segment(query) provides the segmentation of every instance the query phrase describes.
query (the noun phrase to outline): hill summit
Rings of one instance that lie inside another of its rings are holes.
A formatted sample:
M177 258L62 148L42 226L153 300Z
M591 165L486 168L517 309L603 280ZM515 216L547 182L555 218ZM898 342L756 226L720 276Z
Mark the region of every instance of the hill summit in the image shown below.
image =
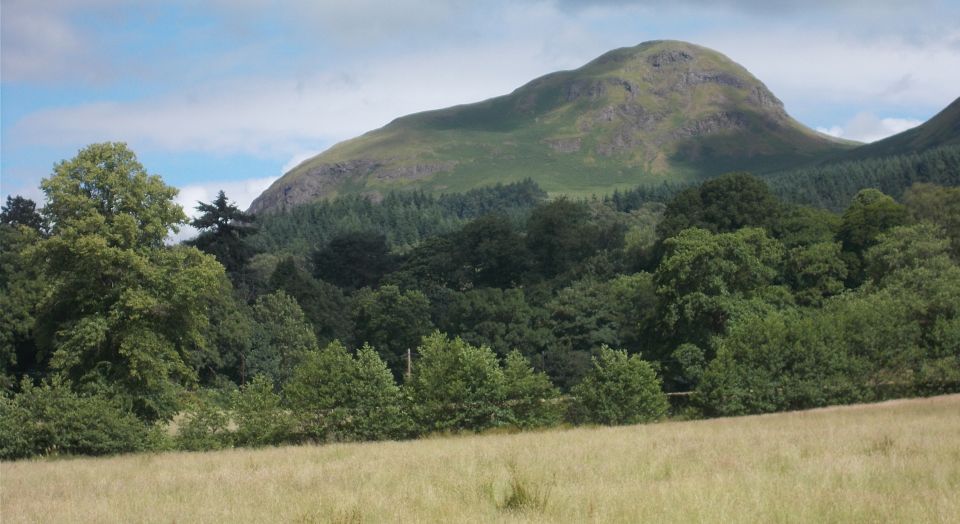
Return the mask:
M253 202L251 211L260 213L277 211L322 198L346 194L367 194L375 197L394 189L417 188L432 192L449 192L530 178L551 193L574 194L602 193L639 184L696 180L736 169L767 172L815 161L848 148L852 145L820 134L790 118L779 99L747 70L716 51L684 42L656 41L610 51L576 70L552 73L534 80L507 95L472 104L414 114L397 119L386 126L338 144L289 171Z

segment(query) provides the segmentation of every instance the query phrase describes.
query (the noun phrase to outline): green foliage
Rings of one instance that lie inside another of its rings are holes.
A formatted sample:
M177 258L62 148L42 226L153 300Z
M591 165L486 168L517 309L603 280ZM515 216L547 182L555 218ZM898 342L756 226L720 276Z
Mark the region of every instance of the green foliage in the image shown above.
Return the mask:
M353 358L341 344L335 341L319 352L310 354L296 370L292 379L283 387L287 403L300 424L300 430L306 438L319 441L336 440L378 440L403 437L410 433L411 425L407 414L403 408L403 399L390 371L371 346L365 344Z
M890 197L874 189L864 189L857 194L843 215L836 238L842 242L849 271L847 284L851 287L861 284L865 277L863 257L864 252L875 243L878 235L889 229L906 223L908 216L906 208L896 202Z
M48 287L29 255L29 250L33 248L41 238L37 230L21 225L0 224L0 389L12 388L23 374L37 374L41 366L34 336L37 308Z
M237 445L255 447L277 445L291 440L295 431L294 417L281 406L281 396L275 393L272 380L264 375L258 375L249 383L240 388L234 395L231 403L236 430L233 436Z
M841 244L834 242L821 242L796 247L787 252L784 275L794 294L798 305L819 307L827 297L839 294L845 290L844 283L848 270L841 253Z
M313 327L319 344L324 344L336 339L349 341L353 330L349 302L340 289L333 285L323 281L314 279L310 274L299 266L293 257L288 257L278 263L269 280L268 287L274 291L282 291L296 299L307 320Z
M502 425L510 421L510 413L502 406L505 399L505 378L493 351L486 347L473 346L458 338L452 340L438 331L431 335L424 337L412 375L406 385L412 402L411 408L415 421L423 431L481 430Z
M13 227L23 226L38 233L42 233L45 229L46 224L42 216L37 211L35 202L31 200L18 195L16 197L8 195L6 202L0 209L0 224Z
M500 355L505 355L512 349L516 348L529 357L539 355L554 343L546 309L532 306L527 299L523 289L516 288L504 290L493 288L482 288L454 294L450 304L443 309L438 325L444 332L455 333L470 344L490 347Z
M775 223L781 211L781 205L764 182L746 173L730 173L707 181L697 187L689 188L677 194L667 205L662 222L658 226L658 235L661 241L677 235L682 230L695 227L717 233L733 232L745 227L768 227Z
M593 367L580 384L574 387L575 406L574 417L582 422L605 424L633 424L657 420L666 415L668 405L667 398L661 388L661 383L652 366L637 354L629 355L623 350L616 350L604 345L593 359Z
M214 201L210 203L198 202L197 211L201 212L200 216L189 223L201 232L195 239L188 241L186 245L192 245L204 252L214 255L238 284L243 282L245 265L256 252L245 238L257 231L253 225L254 217L240 210L228 201L225 193L221 190Z
M96 144L81 150L76 158L57 164L54 175L41 183L48 200L44 211L51 224L51 236L40 243L33 254L50 288L37 314L38 346L50 356L50 367L67 378L76 390L104 391L124 398L138 415L147 420L168 419L177 411L176 394L179 385L192 383L196 377L197 354L206 352L207 303L222 290L223 267L211 257L191 248L162 246L167 233L186 221L182 211L172 200L177 190L164 184L159 177L148 175L123 144Z
M158 428L146 425L114 402L99 396L81 396L71 391L65 384L55 381L36 386L25 380L20 383L21 391L12 397L0 396L0 459L7 460L40 455L104 455L147 450L157 448L163 441Z
M776 173L765 177L775 194L790 202L823 208L838 212L846 208L851 200L860 190L874 188L899 199L907 188L916 183L928 183L950 186L960 185L960 146L953 145L937 148L917 153L897 154L875 158L834 163Z
M216 404L209 395L202 394L193 400L187 409L183 412L182 417L177 424L177 432L174 438L174 444L177 449L188 451L206 451L217 450L231 447L234 443L234 436L230 429L230 414L222 407Z
M91 145L79 151L77 157L54 165L54 175L41 181L41 187L48 199L43 213L50 222L52 235L76 240L89 235L101 237L108 247L123 249L160 248L169 231L175 232L187 221L182 209L172 201L178 190L164 184L159 176L148 174L132 152L123 143L101 143Z
M960 188L956 187L950 188L942 187L931 184L914 184L905 192L903 200L914 220L932 223L942 228L951 244L951 253L955 260L960 260Z
M327 246L333 238L347 233L373 231L383 233L390 247L409 248L428 238L456 230L469 220L492 213L499 213L518 220L524 218L531 208L546 199L546 193L534 183L530 180L476 189L456 194L434 196L421 192L391 192L378 202L362 196L346 196L295 207L288 212L267 214L259 217L259 233L251 239L260 251L285 253L307 256L320 246Z
M710 336L723 333L730 319L742 305L743 300L762 298L766 288L776 279L783 254L783 246L759 228L745 228L735 232L716 234L700 229L685 230L665 242L667 252L654 276L664 324L669 333L683 333L684 340L705 345Z
M599 229L588 221L589 210L585 204L574 202L563 197L547 204L535 207L527 223L527 248L534 260L538 271L544 278L552 278L572 268L573 264L586 258L594 253L598 248L597 244L600 233Z
M687 388L695 387L702 377L707 363L706 354L704 350L694 344L686 343L680 345L672 354L673 359L675 360L679 368L681 375L681 380Z
M454 237L457 248L455 252L457 265L466 275L465 280L477 287L493 287L506 288L520 283L523 276L530 268L530 259L522 236L514 228L507 216L490 214L480 217L466 224Z
M942 230L936 226L928 223L921 223L916 225L895 227L884 233L879 234L876 238L876 244L864 253L864 263L867 276L875 282L879 282L896 271L922 267L935 260L947 258L950 251L950 240L945 238Z
M282 291L258 297L252 309L253 320L256 324L249 354L246 358L245 375L252 376L263 374L272 380L275 385L281 385L291 378L294 369L307 354L317 349L317 340L301 309L294 299Z
M347 232L332 238L328 244L313 255L314 273L318 278L342 288L352 290L367 287L376 287L384 276L393 270L395 261L389 250L385 235L371 232Z
M547 427L560 424L566 407L561 402L559 390L552 384L546 374L535 372L530 363L520 352L515 350L508 353L504 362L503 372L505 385L504 393L511 423L521 428Z
M960 350L960 269L942 254L923 259L914 258L906 254L910 264L897 264L877 282L850 293L827 300L822 309L776 311L743 319L732 327L728 335L718 341L717 357L709 366L697 390L697 401L708 415L733 415L815 407L831 404L865 401L909 394L960 390L957 373L950 369ZM901 237L920 237L919 244L931 245L933 231L924 226L878 237L879 244L869 252L869 259L883 263L900 260Z
M354 295L352 314L355 325L355 337L358 342L368 343L376 348L395 376L400 377L405 367L405 358L407 351L417 347L422 336L430 332L433 326L430 316L430 302L421 291L401 291L396 285L386 285L376 290L365 288Z

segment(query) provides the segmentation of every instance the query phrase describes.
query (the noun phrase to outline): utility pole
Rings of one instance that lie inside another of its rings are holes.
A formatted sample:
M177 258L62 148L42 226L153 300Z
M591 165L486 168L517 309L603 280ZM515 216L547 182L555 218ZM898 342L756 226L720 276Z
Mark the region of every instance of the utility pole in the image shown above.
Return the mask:
M407 363L406 371L406 377L408 381L411 378L412 372L412 362L411 351L408 347L406 354L406 365Z

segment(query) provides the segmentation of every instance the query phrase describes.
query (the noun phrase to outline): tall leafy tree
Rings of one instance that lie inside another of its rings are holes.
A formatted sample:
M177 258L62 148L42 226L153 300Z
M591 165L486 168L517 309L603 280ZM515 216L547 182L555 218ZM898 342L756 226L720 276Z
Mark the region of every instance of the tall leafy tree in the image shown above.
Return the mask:
M422 337L434 329L430 316L430 302L421 291L401 291L397 286L386 285L376 290L365 288L359 291L354 298L352 312L355 325L355 337L358 342L367 343L376 347L382 357L397 377L402 377L405 369L405 356L408 350L415 351Z
M44 213L50 224L50 237L42 241L35 252L36 261L50 287L38 313L37 336L40 347L50 354L51 369L66 377L75 389L104 391L126 401L138 415L146 419L170 418L177 410L176 394L178 386L196 381L196 356L206 348L207 300L222 290L224 272L215 259L193 248L164 246L166 236L187 221L182 209L172 201L178 190L165 184L159 176L148 174L124 143L100 143L83 148L73 159L56 164L53 175L40 184L48 199Z
M41 238L40 233L29 226L21 224L15 225L11 222L0 224L0 388L13 387L20 376L26 374L37 375L44 363L39 361L34 336L37 307L48 288L30 254Z
M317 349L316 337L302 310L294 298L281 291L258 297L252 309L253 320L256 324L249 353L245 359L243 376L255 376L261 373L271 379L276 386L280 386L290 379L296 366L311 352Z
M847 284L851 287L855 287L862 282L865 276L863 258L865 251L876 243L877 237L883 232L907 222L908 214L906 207L895 202L893 198L875 189L865 189L858 192L848 208L843 214L837 235L837 239L842 242L844 253L849 269Z
M558 424L562 420L564 406L560 401L560 390L552 384L546 374L535 371L528 360L519 352L515 350L506 355L503 368L504 380L504 394L511 423L522 428L550 426Z
M666 241L667 253L655 274L661 313L666 334L680 342L691 342L705 347L712 335L723 333L732 317L747 305L745 301L762 297L767 288L779 274L778 269L784 254L783 246L759 228L745 228L732 233L715 234L705 230L693 228L685 230Z
M780 203L763 181L746 173L730 173L707 181L698 187L687 189L681 192L667 205L662 222L658 225L658 235L661 241L673 236L684 229L695 227L715 232L732 232L744 227L768 227L775 222L781 211Z

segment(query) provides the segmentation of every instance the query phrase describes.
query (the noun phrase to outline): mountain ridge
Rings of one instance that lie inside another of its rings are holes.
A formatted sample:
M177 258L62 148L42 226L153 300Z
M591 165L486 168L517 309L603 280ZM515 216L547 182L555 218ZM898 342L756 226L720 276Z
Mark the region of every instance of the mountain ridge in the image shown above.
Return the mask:
M273 212L314 200L345 194L365 194L376 198L389 191L414 187L432 192L456 191L531 178L551 193L575 194L607 192L644 183L667 181L694 181L738 168L764 172L816 162L849 149L852 144L815 132L790 117L779 98L744 68L716 51L680 41L654 41L610 51L574 70L555 72L536 78L505 95L478 102L401 116L383 127L335 145L289 171L252 203L251 212Z

